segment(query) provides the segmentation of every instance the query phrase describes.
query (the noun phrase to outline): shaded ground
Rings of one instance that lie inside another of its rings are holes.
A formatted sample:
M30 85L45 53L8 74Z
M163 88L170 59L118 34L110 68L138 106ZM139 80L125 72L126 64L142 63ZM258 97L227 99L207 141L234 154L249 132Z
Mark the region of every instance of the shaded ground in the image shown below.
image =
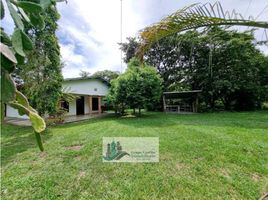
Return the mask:
M257 199L268 190L268 112L246 112L244 113L221 113L186 115L182 115L159 113L146 113L142 118L123 118L109 117L98 119L93 119L73 124L68 124L49 128L43 136L45 153L40 153L35 143L34 135L30 127L18 127L11 125L2 126L1 143L2 185L1 192L2 199L113 199L180 199L184 198L197 199ZM159 137L160 145L160 163L102 163L102 137L114 137L126 136L154 136Z

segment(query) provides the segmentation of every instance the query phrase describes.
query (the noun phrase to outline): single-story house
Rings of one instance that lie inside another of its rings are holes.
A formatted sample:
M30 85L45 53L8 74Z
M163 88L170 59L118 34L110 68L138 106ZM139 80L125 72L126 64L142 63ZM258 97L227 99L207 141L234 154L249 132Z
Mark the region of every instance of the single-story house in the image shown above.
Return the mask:
M61 106L64 107L67 112L67 115L71 116L72 115L80 115L97 113L101 113L102 106L104 103L104 97L108 94L109 86L108 82L100 78L94 78L88 77L86 78L73 78L65 79L63 83L63 88L65 92L66 92L74 95L78 97L71 102L61 102ZM21 116L16 112L18 111L7 105L5 111L5 117L11 117L22 118L26 119L29 117L25 115Z

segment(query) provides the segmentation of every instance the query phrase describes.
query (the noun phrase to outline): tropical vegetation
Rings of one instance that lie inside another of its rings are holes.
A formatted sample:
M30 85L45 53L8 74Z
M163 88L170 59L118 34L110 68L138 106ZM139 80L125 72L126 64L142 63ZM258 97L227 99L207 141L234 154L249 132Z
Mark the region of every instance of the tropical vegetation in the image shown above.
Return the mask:
M30 105L37 110L40 115L46 115L44 114L52 115L56 113L58 109L60 98L62 94L62 86L63 78L61 70L62 66L60 58L60 49L56 35L56 31L58 27L57 22L60 16L57 11L56 7L48 7L42 14L44 21L45 25L43 29L40 29L29 24L25 24L25 32L33 42L35 48L31 51L27 53L27 62L17 65L15 71L12 75L16 75L16 83L18 80L22 83L19 85L20 89L28 98Z
M14 1L6 0L7 7L10 14L14 22L15 26L14 32L12 34L11 38L5 33L3 28L1 27L1 88L1 112L4 113L4 104L8 104L14 108L18 110L20 115L28 115L32 123L40 150L42 151L44 150L41 139L40 133L46 129L46 125L43 119L39 115L37 111L31 107L26 97L22 93L17 90L15 83L10 74L14 71L17 64L22 64L27 62L27 52L32 51L35 47L32 41L29 37L25 32L25 26L31 26L39 28L41 30L45 28L45 20L43 16L45 10L51 6L55 5L56 1L48 0L43 0L39 2L23 1ZM2 0L0 1L1 21L5 16L5 11L4 6ZM58 56L56 54L52 56ZM3 114L0 115L3 117Z
M264 102L268 101L268 58L259 50L258 45L254 38L254 31L238 32L234 30L230 30L215 26L202 31L198 31L194 30L179 34L172 35L161 39L147 50L144 56L144 61L155 67L163 79L164 91L198 90L202 90L200 101L204 110L212 109L239 110L248 110L261 108ZM129 38L127 42L120 45L125 54L125 62L135 56L135 52L139 46L139 41L134 38Z
M146 64L141 64L137 59L133 58L128 64L128 68L125 73L121 74L118 78L111 81L111 86L109 94L107 98L108 102L113 105L116 111L118 111L122 114L124 114L126 108L132 108L135 115L135 109L138 108L140 114L142 108L151 109L155 107L160 100L162 91L162 80L157 72L153 67Z
M235 9L231 11L225 11L221 5L219 1L213 4L209 3L203 4L198 3L190 5L178 10L174 13L166 17L159 22L147 27L140 31L140 40L141 44L138 49L137 54L142 61L144 53L150 48L150 46L165 37L188 30L201 28L202 27L209 27L222 25L229 26L236 26L234 25L268 29L268 21L256 21L251 15L248 20L244 18L242 14L235 11Z

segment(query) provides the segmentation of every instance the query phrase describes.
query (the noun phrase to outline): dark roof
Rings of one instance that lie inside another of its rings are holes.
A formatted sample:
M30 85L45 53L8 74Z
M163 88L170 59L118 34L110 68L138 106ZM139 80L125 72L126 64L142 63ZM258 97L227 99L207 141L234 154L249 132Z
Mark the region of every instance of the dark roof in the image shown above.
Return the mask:
M66 81L70 81L85 80L98 80L103 81L101 82L108 84L106 85L110 85L110 83L106 80L102 78L98 77L100 78L90 77L78 77L74 78L67 78L63 80Z
M172 98L191 97L195 96L203 91L201 90L192 90L190 91L179 91L167 92L163 92L163 96L164 95L167 97Z

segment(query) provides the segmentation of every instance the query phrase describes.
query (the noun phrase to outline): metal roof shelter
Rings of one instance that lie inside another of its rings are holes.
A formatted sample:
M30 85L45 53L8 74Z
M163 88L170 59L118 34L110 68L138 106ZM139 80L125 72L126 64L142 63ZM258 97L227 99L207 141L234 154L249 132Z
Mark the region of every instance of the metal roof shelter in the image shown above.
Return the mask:
M166 112L185 113L194 113L198 112L198 97L202 90L194 90L190 91L179 91L167 92L163 92L163 103L164 111Z

